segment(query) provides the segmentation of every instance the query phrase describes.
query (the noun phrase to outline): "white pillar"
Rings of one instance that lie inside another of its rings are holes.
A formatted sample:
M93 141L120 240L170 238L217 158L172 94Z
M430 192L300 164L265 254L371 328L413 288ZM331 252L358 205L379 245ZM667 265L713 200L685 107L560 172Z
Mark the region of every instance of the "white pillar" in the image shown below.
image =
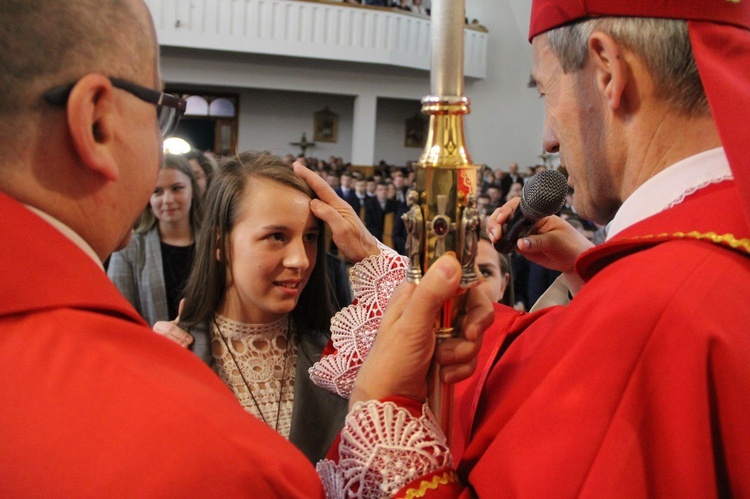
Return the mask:
M375 162L375 141L376 125L377 103L377 96L373 94L360 94L354 99L353 118L352 147L351 161L353 165L362 166L372 166Z

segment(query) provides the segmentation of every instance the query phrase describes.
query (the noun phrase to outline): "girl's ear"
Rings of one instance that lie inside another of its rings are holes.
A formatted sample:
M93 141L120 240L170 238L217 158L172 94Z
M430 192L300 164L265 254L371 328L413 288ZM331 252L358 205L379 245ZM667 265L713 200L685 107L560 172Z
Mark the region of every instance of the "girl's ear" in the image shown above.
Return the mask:
M221 240L219 231L217 229L216 236L216 241L215 246L216 244L216 250L215 257L218 262L221 262L221 248L220 246Z

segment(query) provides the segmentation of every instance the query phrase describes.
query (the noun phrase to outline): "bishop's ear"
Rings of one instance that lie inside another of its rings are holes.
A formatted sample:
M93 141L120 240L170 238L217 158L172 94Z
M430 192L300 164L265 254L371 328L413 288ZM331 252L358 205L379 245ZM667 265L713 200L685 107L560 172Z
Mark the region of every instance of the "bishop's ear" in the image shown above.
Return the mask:
M609 108L614 110L622 107L625 89L630 75L628 64L621 46L611 36L596 30L589 38L588 49L589 61L595 74L595 83L600 93L606 100Z
M108 78L100 74L92 73L84 76L77 82L71 91L67 104L67 117L69 130L74 147L82 163L93 172L107 180L114 181L118 179L119 173L114 146L114 128L118 120L117 109L115 105L115 90Z

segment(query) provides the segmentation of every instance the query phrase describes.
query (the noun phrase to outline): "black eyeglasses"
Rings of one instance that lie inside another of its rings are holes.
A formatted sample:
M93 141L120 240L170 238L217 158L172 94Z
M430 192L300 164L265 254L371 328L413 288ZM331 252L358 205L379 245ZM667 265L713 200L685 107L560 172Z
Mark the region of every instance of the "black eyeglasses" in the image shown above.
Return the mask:
M163 137L167 137L173 133L186 109L187 102L177 96L158 91L121 79L109 77L110 82L115 87L128 92L145 102L153 104L157 107L158 122ZM64 105L67 101L72 90L77 82L55 87L42 94L48 103L55 105Z

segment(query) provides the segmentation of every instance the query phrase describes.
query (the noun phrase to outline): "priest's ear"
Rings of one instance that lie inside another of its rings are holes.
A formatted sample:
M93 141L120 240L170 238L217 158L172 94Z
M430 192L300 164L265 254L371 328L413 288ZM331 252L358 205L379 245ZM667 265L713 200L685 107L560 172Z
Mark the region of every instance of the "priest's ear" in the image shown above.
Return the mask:
M73 146L83 165L91 171L109 181L118 180L119 172L113 141L115 124L119 118L117 108L115 104L115 91L109 79L101 74L92 73L84 76L73 86L67 101L67 122Z
M629 65L625 57L624 48L610 36L600 31L595 31L590 37L588 43L588 56L594 72L595 84L598 91L605 99L608 107L612 110L619 110L623 102L624 94L630 74Z

